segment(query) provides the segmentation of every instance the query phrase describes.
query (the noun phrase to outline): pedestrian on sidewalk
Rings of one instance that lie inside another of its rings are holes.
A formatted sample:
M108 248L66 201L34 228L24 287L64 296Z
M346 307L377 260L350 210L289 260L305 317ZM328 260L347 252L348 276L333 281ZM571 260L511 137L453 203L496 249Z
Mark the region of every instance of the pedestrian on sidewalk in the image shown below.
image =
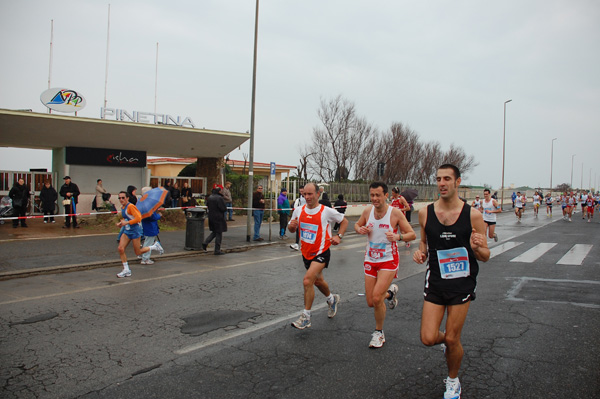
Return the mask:
M282 239L287 238L287 235L285 234L287 227L288 218L290 214L290 205L289 201L287 197L287 188L282 188L279 196L277 200L277 210L280 220L280 225L279 238Z
M96 193L95 198L95 208L97 211L102 210L105 208L105 199L104 199L106 195L109 195L107 191L103 186L103 183L101 179L97 179L97 184L95 190ZM110 200L110 195L109 198Z
M118 252L123 265L123 270L117 274L118 278L130 277L132 274L129 267L125 250L129 243L133 241L133 248L136 255L139 256L152 250L158 251L161 255L165 252L159 242L155 242L152 246L140 248L140 241L142 234L142 229L140 222L142 221L141 214L135 205L129 202L127 192L121 191L118 196L119 201L121 205L121 214L122 218L116 225L123 228L123 233L120 238Z
M175 208L179 207L179 201L181 197L181 192L180 190L177 182L174 182L172 187L171 190L171 195L172 207Z
M65 223L63 228L69 228L72 220L73 228L79 228L78 223L77 225L76 209L80 192L78 186L72 182L70 176L64 176L64 183L61 187L60 191L60 195L64 198L63 203L65 210L66 217L65 218Z
M427 346L443 345L449 376L444 380L446 389L444 398L459 399L461 395L461 386L458 376L464 352L461 342L461 335L471 301L475 300L475 294L479 269L478 261L485 262L489 260L490 253L485 236L486 230L482 214L465 203L458 197L458 188L461 182L460 171L455 165L445 164L438 168L436 179L440 198L433 203L419 211L419 221L421 229L419 249L413 254L413 260L418 264L422 264L428 259L425 277L424 296L420 334L422 343ZM446 324L444 330L440 332L440 327L446 313Z
M230 189L232 183L228 181L225 183L225 187L221 191L227 208L226 219L228 221L234 221L233 216L233 204L232 195Z
M192 202L193 198L192 190L189 186L188 182L184 182L183 185L181 192L182 203L182 207L186 207L195 206ZM185 214L185 209L183 211Z
M214 255L224 255L225 253L221 251L222 234L227 231L227 225L225 215L227 210L224 199L221 192L223 186L215 184L213 187L211 195L207 198L208 223L211 234L207 237L202 245L203 249L206 251L209 243L215 238L215 244Z
M323 270L328 267L330 260L330 245L339 245L348 226L348 221L343 215L332 208L319 204L318 187L316 183L309 183L304 188L304 195L307 203L294 211L288 228L291 233L295 233L299 229L302 242L301 250L304 265L307 270L303 278L304 298L304 308L298 320L292 323L293 327L300 329L311 327L311 310L315 295L315 285L326 298L329 308L327 317L332 318L336 315L340 300L340 295L331 293L328 283L324 280ZM340 222L340 229L337 235L331 237L331 223Z
M263 220L264 214L265 202L263 192L263 186L259 185L256 192L254 192L253 197L252 205L253 211L252 209L254 220L254 230L253 241L263 241L264 239L260 237L260 228Z
M344 198L343 194L339 194L337 199L334 204L334 208L340 213L345 214L346 212L347 207L347 203L344 199ZM333 228L333 231L338 231L339 227L339 223L336 223Z
M9 196L12 201L12 206L14 210L14 216L21 218L19 219L13 219L13 228L17 228L19 225L19 220L20 220L21 227L27 228L28 226L25 218L27 209L29 202L29 187L25 183L24 178L19 178L14 184L9 192Z
M374 308L375 324L375 330L372 334L369 348L381 348L386 341L383 329L386 313L386 299L390 309L394 309L398 303L397 295L399 287L391 282L397 277L399 266L398 241L411 241L416 239L416 234L400 210L387 204L388 188L384 182L373 182L369 188L370 199L372 205L365 208L354 227L356 233L368 236L364 260L364 271L365 293L368 306Z
M58 194L56 190L51 185L50 181L46 180L40 192L40 199L44 216L51 215L48 217L44 217L44 223L49 223L47 222L56 223L53 216L55 212L56 206L56 202L58 198Z

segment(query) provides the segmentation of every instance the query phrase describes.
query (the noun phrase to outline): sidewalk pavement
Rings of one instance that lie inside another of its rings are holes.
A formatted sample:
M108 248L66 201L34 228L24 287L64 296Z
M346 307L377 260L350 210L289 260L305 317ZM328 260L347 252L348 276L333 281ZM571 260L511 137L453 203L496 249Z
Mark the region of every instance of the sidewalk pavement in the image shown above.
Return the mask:
M62 229L61 220L54 224L44 224L42 219L30 219L27 224L31 227L14 229L10 223L0 224L0 280L4 280L42 274L48 274L106 267L120 267L121 264L117 250L117 233L99 234L88 228L72 229ZM269 241L269 222L263 222L261 229L261 237L265 240L260 242L247 241L246 216L237 215L235 222L228 222L228 231L223 235L222 252L240 252L256 247L275 244L282 245L289 245L295 242L295 236L288 232L288 239L279 240L279 222L271 222L271 237ZM186 230L160 232L159 238L166 252L162 255L152 253L152 259L162 263L176 258L194 256L213 256L214 241L208 246L208 252L184 250ZM132 264L139 263L130 244L126 250L128 261ZM359 216L350 216L347 234L354 234L353 226ZM205 221L205 238L210 234ZM253 225L251 225L251 236L253 233Z

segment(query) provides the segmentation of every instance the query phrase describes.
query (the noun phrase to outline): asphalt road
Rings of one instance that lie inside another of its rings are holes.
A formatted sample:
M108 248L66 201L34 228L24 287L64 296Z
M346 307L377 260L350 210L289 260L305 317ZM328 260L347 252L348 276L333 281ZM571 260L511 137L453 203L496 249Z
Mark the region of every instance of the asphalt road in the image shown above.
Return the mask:
M332 252L332 264L325 274L333 291L343 297L337 317L328 320L322 295L317 294L311 328L300 332L289 325L302 310L302 278L304 271L299 254L284 245L265 246L220 257L206 256L166 259L151 266L134 266L132 279L116 280L114 268L99 269L0 281L0 395L4 398L190 398L369 398L373 397L441 398L446 370L440 347L426 348L418 341L424 266L412 263L411 249L401 249L400 306L387 314L385 329L387 343L379 350L367 348L374 326L373 311L367 307L363 294L362 256L365 237L350 235ZM477 300L472 304L463 333L465 355L460 375L464 398L594 398L600 396L600 297L598 223L586 223L575 216L572 223L544 217L533 219L530 209L520 224L508 212L500 216L498 228L500 243L491 242L493 258L481 267Z

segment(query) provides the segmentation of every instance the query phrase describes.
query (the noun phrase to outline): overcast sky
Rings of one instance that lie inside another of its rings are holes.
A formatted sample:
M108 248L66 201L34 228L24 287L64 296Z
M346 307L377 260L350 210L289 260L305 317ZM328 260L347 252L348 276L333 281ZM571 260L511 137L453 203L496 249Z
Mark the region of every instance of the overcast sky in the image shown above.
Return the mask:
M572 154L574 187L600 181L600 51L600 4L597 0L415 1L303 0L264 0L260 2L257 76L255 161L298 165L299 147L310 140L313 128L319 124L316 113L321 98L329 99L339 95L355 103L358 113L383 131L396 121L408 125L425 141L439 141L445 150L454 142L480 163L464 180L468 184L500 186L502 170L503 103L512 98L506 107L506 185L549 186L551 143L555 137L553 185L571 181ZM157 113L191 117L197 127L242 132L250 130L250 111L255 1L249 0L112 0L111 7L107 107L152 112L154 108L156 45L159 41ZM82 92L88 103L79 116L98 117L103 103L106 54L108 1L20 0L0 4L0 54L0 108L46 112L38 97L48 86L51 19L55 20L51 87L66 87ZM47 151L0 149L0 169L16 170L43 167L51 169L51 154ZM241 160L250 147L247 143L230 157ZM0 144L7 132L0 132Z

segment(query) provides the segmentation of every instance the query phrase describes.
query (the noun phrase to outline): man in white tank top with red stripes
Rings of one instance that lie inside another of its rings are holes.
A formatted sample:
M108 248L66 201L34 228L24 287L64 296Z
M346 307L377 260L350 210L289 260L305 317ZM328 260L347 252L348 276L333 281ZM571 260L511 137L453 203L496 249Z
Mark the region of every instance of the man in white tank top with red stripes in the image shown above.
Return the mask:
M397 292L399 287L391 282L397 277L399 262L397 241L411 241L415 239L416 235L403 213L398 209L387 204L388 188L386 184L381 182L373 182L369 189L372 206L366 207L355 226L355 231L360 234L368 235L368 239L364 262L365 284L365 294L368 306L374 308L375 318L375 327L369 347L378 348L382 346L385 341L383 329L386 313L386 307L384 300L388 299L388 305L391 310L398 305Z

